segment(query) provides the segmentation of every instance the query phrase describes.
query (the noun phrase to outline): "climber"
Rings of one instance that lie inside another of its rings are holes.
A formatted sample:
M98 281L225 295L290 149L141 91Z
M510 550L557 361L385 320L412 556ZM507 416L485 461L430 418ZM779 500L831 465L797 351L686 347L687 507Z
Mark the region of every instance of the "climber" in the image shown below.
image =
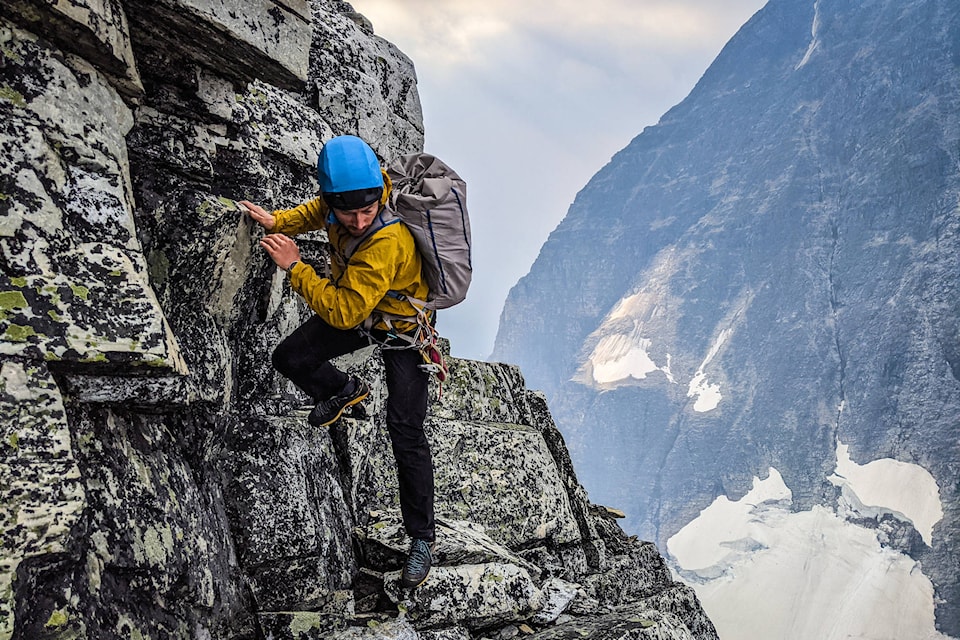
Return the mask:
M302 296L315 314L276 347L272 358L274 367L316 401L307 421L316 428L334 424L347 408L362 401L370 391L361 378L340 371L329 360L370 345L370 337L382 344L387 392L386 422L397 466L401 511L406 532L412 540L402 574L402 584L410 589L424 582L432 565L435 536L434 507L434 474L430 448L424 430L428 393L428 373L419 366L424 362L417 349L389 347L409 346L394 334L412 331L417 325L399 320L388 327L382 317L415 317L416 311L402 296L425 300L429 291L421 273L421 259L409 230L395 218L387 205L392 184L369 145L356 136L338 136L326 143L318 157L319 196L292 209L269 212L251 202L241 201L252 219L270 232L260 243L278 267L288 274L292 289ZM288 236L324 228L329 236L332 257L330 277L320 276L311 265L303 263L296 243Z

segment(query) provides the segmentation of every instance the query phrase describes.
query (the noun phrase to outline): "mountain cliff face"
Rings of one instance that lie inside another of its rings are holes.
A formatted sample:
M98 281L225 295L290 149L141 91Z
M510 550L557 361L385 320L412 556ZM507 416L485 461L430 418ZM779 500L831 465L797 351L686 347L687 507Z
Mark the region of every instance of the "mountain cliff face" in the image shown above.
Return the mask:
M960 410L960 292L960 9L946 0L844 2L771 0L727 45L689 96L620 152L583 189L505 305L493 357L519 363L532 387L544 390L591 496L626 510L628 530L668 547L668 542L714 505L739 503L765 481L784 485L759 503L784 507L783 516L828 512L845 523L871 528L877 552L907 553L933 582L935 593L925 596L940 631L960 637ZM673 564L710 590L740 556L760 556L772 543L755 532L719 540L725 550L710 562L685 564L678 550ZM855 483L851 474L902 468L908 469L900 478L881 495L865 496L878 483ZM859 609L860 616L876 615L888 602L880 597Z
M399 568L407 546L400 524L395 475L383 420L385 388L379 354L373 347L340 363L370 380L372 393L362 410L326 431L307 427L303 398L270 368L270 348L310 314L257 245L260 232L234 207L237 198L286 207L316 194L313 165L322 142L339 133L360 133L385 159L422 148L422 120L412 64L345 3L319 0L175 0L110 2L11 0L0 11L0 545L0 638L403 639L536 638L717 638L691 589L673 581L654 544L626 536L615 522L616 512L589 503L541 394L528 391L517 367L450 359L451 376L442 393L435 387L427 425L437 467L438 562L426 584L409 594L399 589ZM302 240L305 259L323 261L325 236Z

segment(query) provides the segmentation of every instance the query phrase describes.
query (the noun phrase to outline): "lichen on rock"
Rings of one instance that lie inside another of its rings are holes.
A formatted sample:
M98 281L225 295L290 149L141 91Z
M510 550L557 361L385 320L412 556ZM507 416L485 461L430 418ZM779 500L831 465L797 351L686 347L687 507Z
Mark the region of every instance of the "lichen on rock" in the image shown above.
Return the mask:
M695 598L676 590L655 547L626 537L603 510L591 507L542 396L527 389L517 366L449 359L451 375L441 394L433 381L427 429L437 470L438 560L428 581L412 594L399 592L398 576L409 543L397 513L395 468L384 422L386 393L381 352L373 346L336 361L371 384L370 398L330 429L315 430L305 420L311 400L273 370L269 358L274 345L311 315L258 245L264 232L235 206L245 198L271 209L292 206L316 195L315 156L325 141L341 132L365 136L384 160L423 149L423 123L413 64L346 3L329 0L191 0L63 5L19 0L4 6L0 24L0 395L3 506L0 539L0 638L290 638L391 638L463 640L484 634L539 633L584 619L596 628L619 629L615 606L666 612L648 618L669 637L716 637ZM326 234L314 233L298 239L304 260L320 268L326 259ZM91 28L81 44L71 44L64 24Z

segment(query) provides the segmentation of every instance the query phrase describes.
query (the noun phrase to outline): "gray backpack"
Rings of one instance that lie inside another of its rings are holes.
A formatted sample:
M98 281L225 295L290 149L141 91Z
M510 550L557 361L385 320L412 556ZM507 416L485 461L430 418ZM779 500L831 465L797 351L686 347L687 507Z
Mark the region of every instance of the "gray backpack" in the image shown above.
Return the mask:
M423 263L423 274L431 291L425 306L434 309L449 308L461 302L466 296L472 277L471 235L466 203L466 184L450 167L434 156L422 153L403 156L393 161L386 170L394 185L390 200L393 209L412 232Z

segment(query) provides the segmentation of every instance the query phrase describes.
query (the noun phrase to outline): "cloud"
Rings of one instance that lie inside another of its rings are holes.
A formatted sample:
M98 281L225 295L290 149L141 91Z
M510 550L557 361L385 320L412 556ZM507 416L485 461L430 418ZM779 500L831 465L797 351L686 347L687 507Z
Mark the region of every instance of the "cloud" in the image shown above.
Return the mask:
M510 0L443 2L439 0L358 0L352 4L373 21L376 32L399 46L415 62L421 82L421 95L431 89L433 101L461 90L465 81L484 92L483 103L496 102L505 109L519 110L532 126L544 131L568 129L570 120L589 120L594 114L615 125L623 144L687 93L725 42L759 4L759 0L671 0L592 0L588 11L581 0L530 0L520 3Z
M474 279L467 301L441 314L440 331L450 339L455 356L484 359L491 351L506 293L530 268L548 234L559 223L576 194L613 154L688 94L722 46L765 0L591 0L588 10L582 0L457 0L352 0L353 7L373 21L375 32L395 44L414 61L423 108L427 150L443 158L467 180L474 244Z
M531 38L535 41L547 39L562 43L567 50L599 53L606 61L617 60L627 69L643 62L633 53L643 51L677 54L709 48L714 51L718 41L725 41L743 21L744 8L756 8L757 0L731 0L721 3L711 0L593 0L588 11L581 0L497 0L446 2L438 0L361 0L352 4L372 20L378 33L403 34L407 53L415 60L429 59L432 64L452 69L466 65L476 67L499 67L498 60L516 51Z
M504 37L514 26L498 11L490 11L485 3L466 2L450 3L428 0L410 0L400 3L390 0L363 0L353 3L356 9L372 20L376 33L396 42L390 34L403 33L404 52L415 60L429 60L432 68L450 70L467 65L482 65L482 52L492 43Z

